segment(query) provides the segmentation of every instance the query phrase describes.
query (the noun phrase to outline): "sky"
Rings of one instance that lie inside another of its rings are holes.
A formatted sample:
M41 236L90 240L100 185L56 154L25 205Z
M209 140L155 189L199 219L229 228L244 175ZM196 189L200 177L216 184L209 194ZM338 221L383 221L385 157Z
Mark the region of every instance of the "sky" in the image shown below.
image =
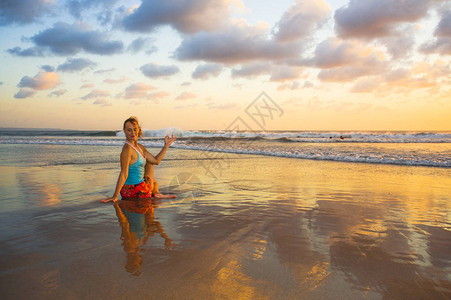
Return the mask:
M226 130L238 118L246 118L246 111L251 106L257 109L263 91L267 102L277 105L277 114L268 118L264 128L259 128L247 119L252 129L285 130L451 130L451 2L436 0L300 0L296 1L236 0L132 0L2 0L0 7L0 127L77 129L84 130L120 130L124 119L136 115L145 129L177 128L184 130Z

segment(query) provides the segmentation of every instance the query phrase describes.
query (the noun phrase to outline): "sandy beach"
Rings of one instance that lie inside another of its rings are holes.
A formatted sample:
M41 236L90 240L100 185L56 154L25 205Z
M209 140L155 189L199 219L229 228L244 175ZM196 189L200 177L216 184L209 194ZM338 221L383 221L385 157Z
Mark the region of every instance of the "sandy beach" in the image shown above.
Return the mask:
M67 163L59 155L77 155L78 146L0 145L2 153L10 153L20 148L35 153L52 153L55 164L18 164L4 156L1 166L0 259L0 280L3 299L296 299L449 299L451 295L451 172L449 168L419 167L324 161L175 149L169 151L164 161L155 171L163 192L177 194L177 200L143 200L138 202L123 201L115 205L99 203L99 199L112 193L118 172L117 147L84 147L86 153L94 155L102 148L107 158L96 164L83 162Z
M159 1L91 0L0 0L0 300L62 300L235 299L305 300L451 300L451 0L296 0L274 1L236 0ZM117 200L120 194L130 198L142 196L159 198ZM155 174L158 186L142 175Z

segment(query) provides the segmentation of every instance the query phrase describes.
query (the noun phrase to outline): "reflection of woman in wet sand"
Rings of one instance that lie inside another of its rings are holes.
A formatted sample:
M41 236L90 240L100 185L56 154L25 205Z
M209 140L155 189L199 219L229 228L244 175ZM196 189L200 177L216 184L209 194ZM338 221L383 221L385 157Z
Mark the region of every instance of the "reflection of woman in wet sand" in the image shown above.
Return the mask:
M154 220L154 208L150 199L141 199L139 200L122 200L114 203L116 214L122 230L121 235L121 239L123 242L124 251L127 253L126 270L136 276L141 275L141 270L142 260L139 252L142 246L144 246L148 238L158 232L165 241L165 249L170 249L175 246L170 238L166 234L160 222Z
M117 201L120 193L123 199L138 198L148 198L152 197L159 198L174 198L177 196L169 195L164 195L159 193L158 184L155 180L153 174L153 165L158 165L161 161L170 145L175 141L175 137L165 136L163 149L154 157L143 145L138 144L138 138L142 136L142 131L140 126L136 117L131 117L124 122L123 129L126 137L126 141L123 147L120 157L121 169L114 193L112 197L100 200L102 202Z

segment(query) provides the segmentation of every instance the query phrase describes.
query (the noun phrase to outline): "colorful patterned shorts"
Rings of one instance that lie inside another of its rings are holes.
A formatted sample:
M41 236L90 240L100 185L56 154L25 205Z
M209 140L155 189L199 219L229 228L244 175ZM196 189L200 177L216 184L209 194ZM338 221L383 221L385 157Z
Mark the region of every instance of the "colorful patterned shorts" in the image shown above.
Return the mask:
M135 185L124 185L121 190L120 193L122 197L122 199L141 198L148 198L152 197L152 193L154 185L154 183L149 177L145 177L143 182L140 183Z

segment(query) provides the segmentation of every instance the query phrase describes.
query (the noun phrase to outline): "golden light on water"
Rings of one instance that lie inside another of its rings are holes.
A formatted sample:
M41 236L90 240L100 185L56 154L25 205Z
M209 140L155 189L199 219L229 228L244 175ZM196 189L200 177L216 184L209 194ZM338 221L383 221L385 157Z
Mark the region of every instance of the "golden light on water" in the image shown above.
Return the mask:
M227 262L225 266L221 267L217 272L216 276L216 280L213 284L212 288L215 294L219 297L223 297L235 299L255 299L255 287L251 286L253 279L249 276L246 275L241 272L242 265L238 260L232 259Z
M42 199L41 205L46 206L52 206L56 205L61 202L61 197L62 191L60 187L56 184L49 184L44 186L42 189L42 193L45 195Z

